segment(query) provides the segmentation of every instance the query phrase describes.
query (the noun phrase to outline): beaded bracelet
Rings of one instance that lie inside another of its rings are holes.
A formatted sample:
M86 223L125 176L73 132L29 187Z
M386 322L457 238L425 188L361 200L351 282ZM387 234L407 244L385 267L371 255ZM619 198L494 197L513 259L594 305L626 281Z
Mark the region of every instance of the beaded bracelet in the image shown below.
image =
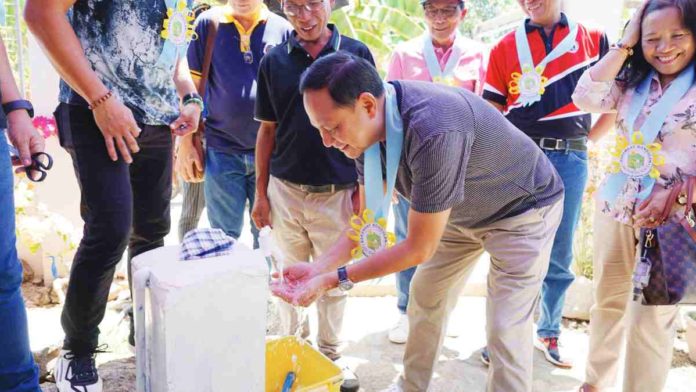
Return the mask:
M630 47L620 42L619 42L612 44L609 49L610 50L617 50L622 52L627 57L628 57L632 56L634 52L632 47Z
M185 106L192 103L198 105L203 112L204 108L204 103L202 99L194 97L191 97L184 101L183 104Z
M110 90L108 92L99 98L94 101L88 106L90 110L94 110L113 96L113 92L114 91Z

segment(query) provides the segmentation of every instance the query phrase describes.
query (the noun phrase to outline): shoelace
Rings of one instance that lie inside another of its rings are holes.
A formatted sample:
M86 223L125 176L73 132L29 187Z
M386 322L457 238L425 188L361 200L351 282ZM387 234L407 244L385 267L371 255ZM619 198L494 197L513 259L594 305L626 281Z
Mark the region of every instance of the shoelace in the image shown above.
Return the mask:
M69 352L64 355L64 358L71 361L69 362L68 369L73 375L69 378L65 378L74 386L86 386L94 384L98 381L98 374L96 368L95 357L97 353L106 353L109 346L103 345L98 347L92 352L81 354L74 354L73 352Z
M89 354L76 356L69 353L63 357L71 361L68 366L68 370L73 376L65 378L73 385L78 386L85 386L95 384L98 380L98 376L95 363L94 354Z
M556 337L552 338L548 338L548 346L549 350L558 350L558 338L554 338Z

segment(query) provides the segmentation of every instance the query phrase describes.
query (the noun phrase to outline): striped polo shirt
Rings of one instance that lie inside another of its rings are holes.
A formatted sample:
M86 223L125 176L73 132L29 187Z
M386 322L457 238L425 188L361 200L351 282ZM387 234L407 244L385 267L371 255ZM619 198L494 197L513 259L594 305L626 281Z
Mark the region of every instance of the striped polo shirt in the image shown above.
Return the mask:
M419 81L394 81L399 109L404 125L404 137L402 153L397 175L396 190L410 201L412 210L423 213L435 213L451 209L449 224L469 228L482 227L505 218L519 215L531 209L550 205L563 198L563 183L551 163L533 141L516 128L494 107L468 90ZM356 163L360 183L364 183L364 160L362 156ZM381 157L385 162L384 148Z
M526 107L515 103L519 95L509 93L508 88L513 73L521 72L514 30L506 35L495 45L491 51L483 97L504 107L504 113L511 122L530 137L549 137L561 139L577 138L587 136L591 125L591 115L577 108L573 102L571 96L583 72L599 60L608 50L608 39L603 32L578 25L576 44L571 50L548 64L543 74L548 80L545 91L540 101ZM549 53L570 33L567 17L563 13L560 22L554 27L551 33L547 35L542 27L535 25L528 19L524 22L531 53L536 65Z

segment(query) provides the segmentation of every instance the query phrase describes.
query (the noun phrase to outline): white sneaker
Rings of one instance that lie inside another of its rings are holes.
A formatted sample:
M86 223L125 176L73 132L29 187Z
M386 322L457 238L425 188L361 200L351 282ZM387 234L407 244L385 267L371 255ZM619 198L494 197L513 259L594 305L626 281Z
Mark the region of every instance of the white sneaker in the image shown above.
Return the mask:
M344 358L340 358L334 361L341 369L343 380L342 384L340 387L340 392L358 392L360 389L360 385L359 380L357 376L352 369L348 363Z
M75 356L71 351L61 350L54 369L54 373L56 385L59 392L102 392L102 381L98 374L95 363L94 354L90 354L79 356Z
M392 384L387 388L380 391L381 392L403 392L403 391L397 383L393 383L395 384Z
M460 335L460 328L459 328L453 324L455 323L450 322L448 325L447 331L446 332L446 336L450 338L458 338Z
M389 331L388 336L389 340L393 343L398 344L403 344L407 341L409 332L409 326L408 315L402 314L399 319L396 325Z

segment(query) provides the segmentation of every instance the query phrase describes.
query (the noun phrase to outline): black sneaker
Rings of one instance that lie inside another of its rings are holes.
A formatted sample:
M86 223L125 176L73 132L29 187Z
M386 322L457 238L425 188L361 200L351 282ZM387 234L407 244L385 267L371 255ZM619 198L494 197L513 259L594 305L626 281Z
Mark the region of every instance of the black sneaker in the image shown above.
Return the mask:
M95 363L95 353L90 353L82 355L75 355L72 351L62 350L57 360L54 371L56 385L59 392L102 392L102 381L98 374Z

